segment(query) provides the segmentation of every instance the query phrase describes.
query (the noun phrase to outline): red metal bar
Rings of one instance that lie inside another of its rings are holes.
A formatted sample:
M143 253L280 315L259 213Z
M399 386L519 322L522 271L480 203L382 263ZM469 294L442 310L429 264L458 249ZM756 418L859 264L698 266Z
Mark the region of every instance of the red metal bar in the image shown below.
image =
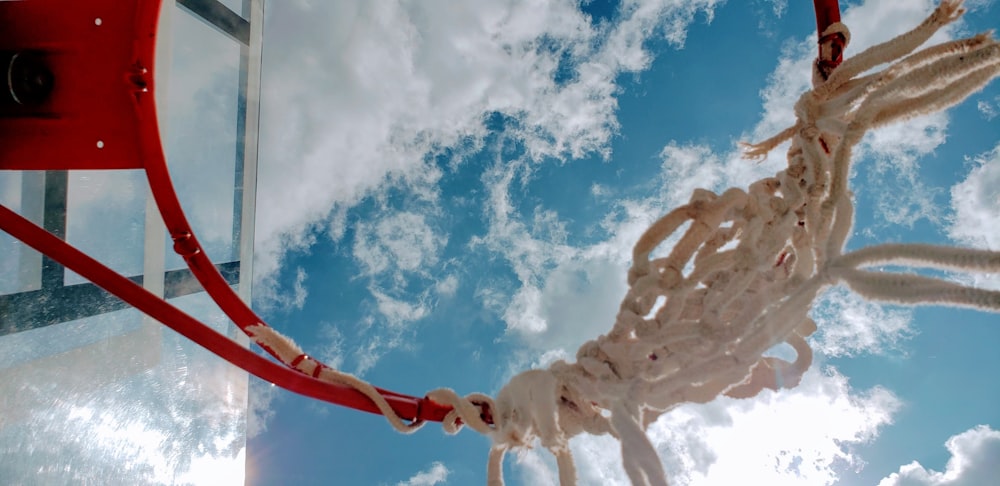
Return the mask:
M814 0L814 6L817 22L817 31L820 36L831 24L841 21L841 15L838 0Z
M841 16L838 0L814 0L814 6L817 24L818 48L817 66L824 80L829 77L830 73L843 61L843 52L848 40L841 34L837 33L829 35L823 35L826 30L835 23L840 22Z

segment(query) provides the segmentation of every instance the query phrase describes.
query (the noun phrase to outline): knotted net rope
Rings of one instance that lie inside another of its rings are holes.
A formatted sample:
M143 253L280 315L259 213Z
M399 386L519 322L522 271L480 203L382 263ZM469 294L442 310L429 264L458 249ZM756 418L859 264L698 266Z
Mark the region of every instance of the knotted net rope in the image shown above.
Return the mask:
M1000 292L962 285L959 280L917 274L926 268L956 272L1000 272L1000 252L918 244L885 244L843 253L855 214L847 181L852 151L868 130L955 105L1000 75L1000 44L986 33L913 52L938 30L962 16L961 0L946 0L917 28L846 60L828 76L814 63L813 88L795 104L796 123L772 138L746 148L747 158L758 159L790 139L787 168L744 189L732 188L720 194L697 188L688 202L655 221L634 246L627 291L612 331L580 346L575 363L557 361L544 370L530 370L513 377L494 400L480 393L461 398L449 389L434 390L427 397L455 408L445 421L445 431L456 432L464 423L493 439L488 468L489 485L502 486L502 460L507 449L530 447L537 441L556 456L561 486L576 484L576 473L568 441L579 433L610 434L620 441L624 468L634 485L667 485L665 471L644 430L662 414L683 403L707 403L720 395L749 399L763 390L795 387L812 362L812 351L806 339L817 327L807 315L815 298L827 287L841 283L868 299L914 305L939 304L1000 311ZM277 332L261 326L253 333L257 342L275 349L286 363L318 378L355 387L370 396L397 429L408 433L421 424L402 421L370 385L354 377L322 366ZM764 354L781 342L790 345L798 355L792 363ZM650 255L685 224L690 224L664 258ZM846 27L838 22L822 34L850 37ZM903 268L897 272L865 269L876 264ZM484 410L492 413L493 425L482 420ZM865 72L889 62L888 67L870 74Z

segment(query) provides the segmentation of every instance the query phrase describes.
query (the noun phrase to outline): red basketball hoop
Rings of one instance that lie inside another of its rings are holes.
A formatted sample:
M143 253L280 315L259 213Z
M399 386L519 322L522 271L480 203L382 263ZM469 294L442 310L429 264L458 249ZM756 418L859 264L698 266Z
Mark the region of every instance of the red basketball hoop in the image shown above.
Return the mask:
M0 170L54 170L143 169L174 246L205 290L233 322L242 329L263 324L263 320L252 311L229 286L201 248L183 212L170 179L161 145L154 95L155 43L161 2L157 0L97 0L79 3L53 0L0 1L0 51L13 53L5 68L24 71L22 87L7 86L11 100L0 107ZM302 395L372 413L382 413L373 401L352 387L328 383L263 358L208 327L4 206L0 206L0 228L181 334L255 376ZM427 399L376 389L399 416L412 421L441 421L451 409ZM36 93L34 100L16 96L25 92Z
M6 97L0 105L0 170L55 170L142 169L178 253L210 296L233 322L243 330L264 323L232 290L204 252L187 221L170 180L160 139L154 95L155 46L160 0L93 0L85 2L50 0L0 1L0 57L9 73ZM317 399L373 413L383 413L369 397L351 387L317 380L321 365L310 376L294 368L305 354L282 366L251 352L0 204L0 228L231 363L259 377L291 391ZM846 38L841 34L823 34L841 18L837 0L814 0L820 44L818 64L827 74L840 63ZM397 415L411 421L442 421L453 408L428 400L376 388ZM489 409L480 405L484 422L492 423ZM273 349L262 347L280 360Z

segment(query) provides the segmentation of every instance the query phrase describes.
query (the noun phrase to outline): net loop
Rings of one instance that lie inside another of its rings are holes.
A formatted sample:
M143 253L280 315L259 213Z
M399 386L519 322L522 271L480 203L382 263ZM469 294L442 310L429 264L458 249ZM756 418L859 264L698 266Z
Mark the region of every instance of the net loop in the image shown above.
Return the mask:
M442 388L431 391L427 395L428 399L440 404L452 407L452 409L442 421L442 426L447 434L457 434L465 424L474 430L485 435L489 435L493 433L496 427L495 423L496 417L491 413L495 408L494 400L486 394L474 393L462 397L449 388Z

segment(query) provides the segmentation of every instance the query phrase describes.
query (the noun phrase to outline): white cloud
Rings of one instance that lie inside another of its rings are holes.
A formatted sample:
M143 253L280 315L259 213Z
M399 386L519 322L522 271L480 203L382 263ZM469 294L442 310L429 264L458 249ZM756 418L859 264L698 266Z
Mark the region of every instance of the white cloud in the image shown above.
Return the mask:
M979 425L960 434L950 437L945 444L951 455L944 472L928 469L916 461L900 467L899 472L891 474L880 482L878 486L974 486L994 484L1000 476L1000 432L985 425Z
M363 341L356 349L358 364L356 373L360 374L371 368L387 352L400 346L404 342L405 326L427 317L433 309L432 292L440 295L457 290L457 277L438 282L431 271L439 262L441 253L447 242L447 237L434 230L428 220L433 215L408 211L400 211L385 215L373 221L362 221L355 225L352 253L361 268L360 276L369 279L367 288L373 302L372 308L379 318L372 318L364 330Z
M308 290L305 283L308 278L308 274L303 267L296 267L295 272L295 277L289 286L279 286L279 281L276 279L271 279L254 289L254 293L266 296L261 305L265 310L284 312L302 309L308 297Z
M371 276L388 273L392 273L395 280L404 280L404 273L418 272L431 265L437 263L440 253L447 241L446 237L436 233L427 222L425 215L405 211L389 215L373 223L359 222L355 228L355 239L352 253L362 266L364 274Z
M836 287L827 291L814 305L811 315L818 326L818 332L810 339L814 350L830 356L855 356L861 354L881 354L897 348L899 341L907 339L915 333L911 326L913 315L912 309L888 306L867 301L842 287Z
M991 151L974 157L973 161L975 165L965 180L951 187L951 205L952 215L947 230L948 236L959 244L979 248L994 250L1000 249L1000 144ZM981 287L1000 289L1000 274L970 274L963 277L970 284Z
M501 287L504 282L492 281L487 281L481 283L476 289L474 295L478 303L485 309L497 314L502 314L508 302L507 296Z
M411 347L408 343L413 331L396 323L379 324L373 316L367 316L359 322L357 336L351 339L352 356L355 362L355 366L351 373L358 376L362 376L377 364L379 360L389 352L400 348L405 349ZM427 312L424 308L412 308L406 304L397 301L395 302L387 302L385 312L404 314L418 312ZM388 308L393 306L399 306L395 310Z
M989 100L981 100L977 101L977 109L987 121L991 121L999 115L1000 115L1000 96L996 96L992 102Z
M472 246L485 246L490 253L502 255L510 264L520 285L511 298L504 312L504 319L509 329L523 332L542 332L548 327L545 319L538 315L540 303L540 286L545 274L559 262L573 256L577 250L558 241L566 240L564 235L560 236L558 217L553 213L535 220L534 229L555 237L556 242L532 235L532 228L519 219L510 200L509 188L516 177L528 168L524 161L506 164L498 163L488 171L484 178L485 184L489 189L487 213L490 228L485 236L472 238ZM490 301L483 304L496 303L502 300L502 292L495 289L481 290L479 296Z
M881 428L891 423L893 415L899 410L900 402L892 393L882 388L860 391L851 389L846 378L832 370L824 372L813 369L805 375L799 387L777 393L767 391L755 398L746 400L721 399L707 405L685 405L670 411L649 427L649 434L662 460L672 485L756 484L813 486L834 484L837 480L837 471L846 466L859 466L864 461L852 450L855 446L872 440ZM618 444L609 437L584 436L571 440L571 446L577 461L581 484L623 485L630 484L622 468ZM528 452L520 460L521 472L528 484L556 484L553 461L543 452Z
M293 285L293 292L289 306L298 309L302 309L303 306L308 295L308 291L304 285L307 275L303 267L298 267L296 271L296 276Z
M787 0L772 0L772 5L774 16L779 18L786 12L788 4L787 5Z
M449 469L440 462L434 462L428 470L422 471L417 473L406 481L397 483L397 486L432 486L445 483L450 473Z
M608 197L611 193L611 188L605 185L596 182L591 185L590 191L592 196L596 198Z
M353 357L354 373L360 375L375 366L386 353L404 346L412 330L406 326L429 316L437 297L453 296L458 286L458 278L450 274L439 280L434 269L439 265L441 256L448 239L432 227L434 212L397 211L355 224L351 253L361 269L358 278L366 279L370 298L363 301L362 306L372 311L370 315L365 315L356 327L358 334L351 338L355 345L350 353L344 351L345 338L341 329L330 324L322 325L320 337L323 347L317 354L325 362L336 369L345 366L345 358ZM329 231L343 236L347 218L337 210L329 221ZM295 297L284 297L275 293L269 300L288 307L289 302L300 302L304 300L297 291ZM434 197L432 191L419 195L416 204L425 205L428 197ZM257 284L266 286L275 279L271 279ZM303 280L301 270L297 284Z
M608 258L598 257L582 257L561 262L546 278L539 295L539 307L536 311L547 324L544 332L532 337L532 344L544 350L551 349L575 350L586 341L606 332L612 326L618 306L627 289L623 276L628 269L625 265Z
M731 410L731 424L718 420L702 437L716 459L699 478L696 474L691 484L734 484L747 477L759 478L760 482L773 485L786 484L818 485L835 483L837 467L862 461L851 450L851 446L872 440L882 426L888 425L901 403L891 392L877 387L864 392L850 390L846 378L831 370L826 374L813 369L794 392L765 393L757 399L745 403L723 400L716 405ZM711 457L707 452L692 458ZM665 432L669 425L664 423L661 427Z
M941 220L942 215L935 197L942 194L941 190L928 185L919 175L919 160L945 142L945 134L948 124L948 114L936 113L878 129L868 134L856 152L856 160L866 159L873 160L875 177L870 177L868 190L874 193L876 201L876 214L886 222L910 227L921 218L936 222ZM900 187L907 187L907 191L891 190Z
M989 8L993 4L995 0L966 0L963 6L970 12L976 12L980 10L984 10Z
M974 158L974 167L964 181L953 186L951 190L953 218L948 229L949 236L960 243L975 247L995 250L1000 249L1000 144L991 151L980 155Z
M764 163L757 164L743 159L740 152L734 150L725 154L716 154L709 146L692 144L681 145L672 140L661 151L660 156L662 160L661 172L659 176L660 194L651 202L657 206L660 216L667 210L687 203L695 189L701 188L720 193L731 187L739 187L745 190L748 182L771 176L786 165L785 161L776 157Z
M390 325L394 326L398 326L421 319L429 314L429 309L427 305L422 302L415 303L411 303L396 299L376 289L370 289L377 302L377 308Z
M322 323L319 335L319 340L323 345L317 352L316 356L324 363L335 369L340 369L343 362L345 351L345 338L342 332L335 326L329 323Z
M447 275L435 283L434 289L437 294L442 297L450 297L454 296L458 289L459 282L457 276L453 275Z

